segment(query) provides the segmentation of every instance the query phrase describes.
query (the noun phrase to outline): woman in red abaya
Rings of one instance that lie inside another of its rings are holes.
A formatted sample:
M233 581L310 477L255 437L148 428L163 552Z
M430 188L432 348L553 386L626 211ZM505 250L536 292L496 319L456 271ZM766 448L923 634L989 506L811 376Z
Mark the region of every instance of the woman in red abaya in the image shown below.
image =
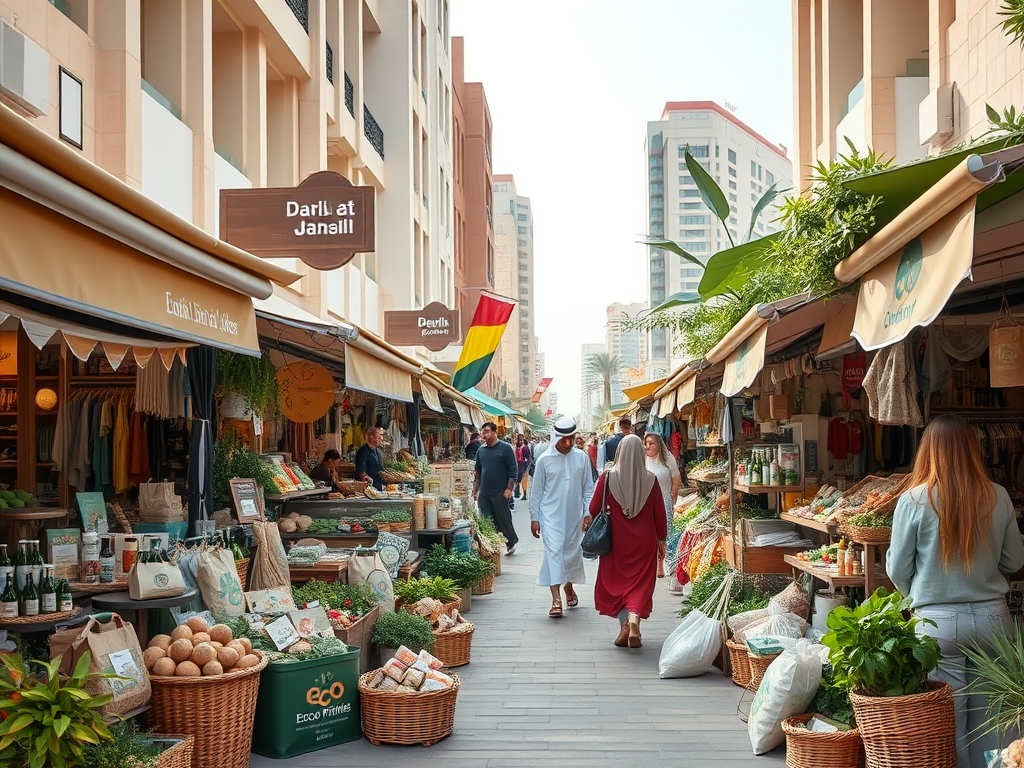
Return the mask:
M600 557L598 576L594 592L595 606L600 614L618 617L621 630L614 644L620 647L641 648L640 620L648 618L652 609L659 552L664 557L667 521L663 498L655 476L646 469L643 445L638 436L630 435L623 438L617 449L614 467L599 478L589 509L590 514L583 519L583 531L588 530L593 518L604 506L610 519L612 535L612 551Z

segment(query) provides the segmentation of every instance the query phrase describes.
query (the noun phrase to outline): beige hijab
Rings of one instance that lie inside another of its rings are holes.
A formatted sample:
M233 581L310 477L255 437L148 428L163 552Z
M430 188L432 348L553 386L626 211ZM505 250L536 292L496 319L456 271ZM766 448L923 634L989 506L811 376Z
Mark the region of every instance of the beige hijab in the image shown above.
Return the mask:
M630 519L636 516L643 507L657 482L656 476L647 470L642 441L635 435L628 435L623 438L616 449L614 467L607 473L610 493L619 502L626 517Z

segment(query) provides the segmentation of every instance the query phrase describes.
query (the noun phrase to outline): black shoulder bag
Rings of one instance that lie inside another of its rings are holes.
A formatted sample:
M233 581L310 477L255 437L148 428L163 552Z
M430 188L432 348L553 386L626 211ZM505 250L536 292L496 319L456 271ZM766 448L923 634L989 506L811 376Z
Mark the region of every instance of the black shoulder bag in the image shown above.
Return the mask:
M593 518L590 526L584 534L582 541L582 547L585 557L593 559L610 552L612 547L612 533L608 512L607 497L609 480L605 474L601 512Z

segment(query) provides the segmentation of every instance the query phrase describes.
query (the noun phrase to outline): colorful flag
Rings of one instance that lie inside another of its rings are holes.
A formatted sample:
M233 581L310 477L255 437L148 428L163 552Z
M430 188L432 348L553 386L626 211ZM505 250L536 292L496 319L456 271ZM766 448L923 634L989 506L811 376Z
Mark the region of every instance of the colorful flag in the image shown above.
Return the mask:
M531 403L535 404L539 402L543 394L550 385L554 378L542 378L537 387L535 392L531 398Z
M515 300L487 292L481 292L481 297L465 339L463 347L452 381L452 386L459 391L465 391L481 381L489 366L500 341L506 325L517 303Z
M547 418L551 417L553 412L550 408L545 412L544 417Z

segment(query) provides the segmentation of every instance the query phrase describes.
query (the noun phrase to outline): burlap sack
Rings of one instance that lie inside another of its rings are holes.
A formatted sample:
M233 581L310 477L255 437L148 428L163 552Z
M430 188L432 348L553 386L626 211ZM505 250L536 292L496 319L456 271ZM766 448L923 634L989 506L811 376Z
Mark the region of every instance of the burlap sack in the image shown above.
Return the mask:
M113 693L114 699L99 710L104 715L119 715L148 703L151 697L151 684L143 659L142 649L133 626L115 613L108 622L101 622L93 615L83 627L58 631L50 638L50 659L62 656L60 670L67 675L72 674L80 658L88 651L91 655L89 672L93 673L108 672L128 678L123 680L97 680L88 684L86 689L93 697ZM112 661L112 655L118 663L117 669Z
M204 605L219 619L240 617L244 611L244 602L243 593L232 553L228 550L220 548L206 548L197 555L196 562L196 571Z

